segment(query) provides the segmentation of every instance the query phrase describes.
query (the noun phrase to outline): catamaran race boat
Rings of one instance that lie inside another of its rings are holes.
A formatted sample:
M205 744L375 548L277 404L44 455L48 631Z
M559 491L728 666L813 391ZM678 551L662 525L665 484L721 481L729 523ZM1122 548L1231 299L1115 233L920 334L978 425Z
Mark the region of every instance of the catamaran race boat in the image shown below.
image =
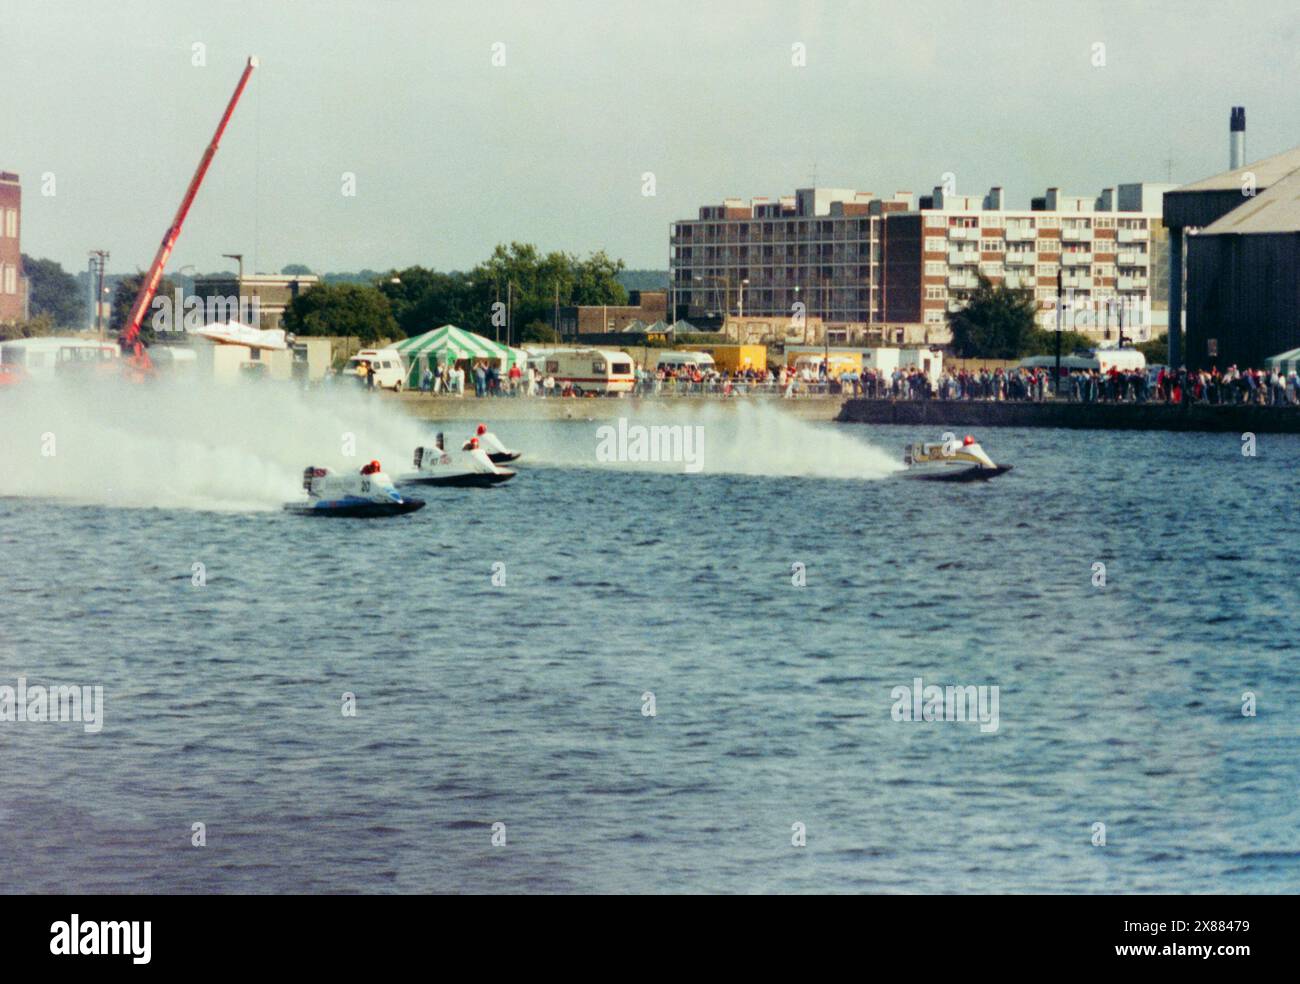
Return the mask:
M442 433L437 435L435 447L416 447L412 461L417 473L402 477L403 484L411 484L458 487L486 487L502 483L514 477L517 472L498 466L486 450L479 445L478 438L470 438L463 451L453 452L445 451Z
M904 461L908 468L903 477L924 480L958 482L988 480L1010 471L1012 466L995 464L970 434L959 442L952 434L944 434L944 441L933 443L914 443L905 448Z
M497 464L512 462L520 458L521 452L511 450L505 447L501 441L492 432L488 431L485 424L480 423L476 430L476 437L478 444L487 454L491 461ZM470 450L470 441L466 441L461 450ZM471 441L476 439L471 437Z
M350 472L338 474L327 468L308 466L303 473L303 487L309 496L306 502L284 504L284 510L302 515L365 518L390 516L417 511L426 504L422 499L402 497L377 461L372 461L361 469L359 473Z

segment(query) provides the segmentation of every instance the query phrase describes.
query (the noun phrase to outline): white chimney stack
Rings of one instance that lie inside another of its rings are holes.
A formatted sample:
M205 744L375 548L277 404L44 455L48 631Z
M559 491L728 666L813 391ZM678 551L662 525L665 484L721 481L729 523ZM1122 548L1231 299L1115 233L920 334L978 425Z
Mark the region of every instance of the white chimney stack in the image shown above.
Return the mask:
M1230 169L1235 170L1245 166L1245 131L1246 127L1244 107L1238 106L1231 108L1230 121Z

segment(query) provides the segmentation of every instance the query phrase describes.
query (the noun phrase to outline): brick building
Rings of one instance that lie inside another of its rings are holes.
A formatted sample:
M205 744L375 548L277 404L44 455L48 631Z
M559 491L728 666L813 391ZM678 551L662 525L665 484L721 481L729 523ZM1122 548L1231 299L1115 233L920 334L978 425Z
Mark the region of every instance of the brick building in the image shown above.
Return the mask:
M18 174L0 170L0 323L10 323L26 318L26 287L22 267L20 238L21 226L21 190Z
M622 332L631 324L638 321L648 325L668 319L668 294L664 291L629 291L629 305L596 305L566 306L560 308L558 330L564 336L613 333Z

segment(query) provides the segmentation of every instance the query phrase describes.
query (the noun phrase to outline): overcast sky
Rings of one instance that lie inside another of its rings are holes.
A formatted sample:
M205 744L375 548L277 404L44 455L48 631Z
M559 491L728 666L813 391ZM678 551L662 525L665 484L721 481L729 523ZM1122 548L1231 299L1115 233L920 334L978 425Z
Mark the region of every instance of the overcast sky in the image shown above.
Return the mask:
M634 267L666 268L668 224L726 196L776 196L813 182L874 192L927 191L951 170L964 194L1003 184L1009 207L1024 207L1049 184L1079 195L1121 182L1166 179L1188 182L1226 169L1228 107L1246 105L1250 160L1300 145L1300 20L1294 0L1256 0L1248 9L1224 2L983 2L976 0L775 3L683 0L529 3L427 0L206 0L200 1L0 0L0 168L20 172L24 188L23 251L81 270L89 248L109 248L112 273L147 267L249 53L261 60L189 218L169 268L229 269L221 253L244 252L248 270L275 271L294 261L320 271L419 265L466 269L504 240L582 253L602 248ZM342 195L344 172L356 174L356 196ZM655 195L642 195L644 172L654 173ZM193 66L195 43L205 46L206 65ZM793 65L795 43L805 46L806 65ZM55 195L41 194L44 174L53 175ZM493 65L495 44L504 45L504 66ZM1106 64L1094 66L1099 41Z

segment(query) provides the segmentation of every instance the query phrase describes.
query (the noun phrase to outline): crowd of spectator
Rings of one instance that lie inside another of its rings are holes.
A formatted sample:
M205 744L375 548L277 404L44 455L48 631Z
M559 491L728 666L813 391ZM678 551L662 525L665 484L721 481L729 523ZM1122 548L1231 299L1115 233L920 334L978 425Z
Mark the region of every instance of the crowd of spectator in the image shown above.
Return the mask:
M837 368L809 360L795 366L751 367L730 371L700 365L666 366L651 370L637 364L634 392L643 396L771 394L791 398L819 393L870 399L1041 402L1052 398L1050 367L1010 367L946 370L934 378L915 366L889 370ZM1149 369L1069 370L1061 377L1061 394L1072 402L1249 404L1279 406L1300 405L1300 383L1295 372L1229 367L1226 371ZM477 397L546 397L572 395L573 389L532 367L512 366L504 372L485 360L477 360L466 369L454 364L423 373L419 389L436 394L464 395L468 381Z

